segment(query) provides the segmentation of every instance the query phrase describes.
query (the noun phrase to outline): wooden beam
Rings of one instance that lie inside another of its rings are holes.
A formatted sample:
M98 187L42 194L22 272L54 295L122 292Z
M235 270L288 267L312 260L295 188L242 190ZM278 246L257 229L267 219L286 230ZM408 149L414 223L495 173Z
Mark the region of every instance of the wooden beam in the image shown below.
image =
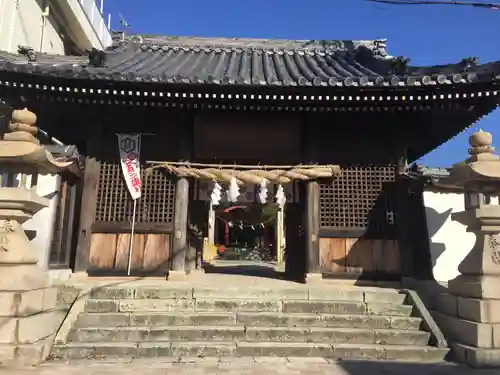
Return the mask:
M187 246L188 248L187 239L187 223L188 213L189 191L189 181L185 178L178 178L176 185L175 205L174 214L174 232L173 249L171 269L173 271L185 272L186 264Z
M319 191L319 184L316 182L308 182L306 189L306 241L307 251L307 273L320 273L320 258L319 235L319 206L320 202Z

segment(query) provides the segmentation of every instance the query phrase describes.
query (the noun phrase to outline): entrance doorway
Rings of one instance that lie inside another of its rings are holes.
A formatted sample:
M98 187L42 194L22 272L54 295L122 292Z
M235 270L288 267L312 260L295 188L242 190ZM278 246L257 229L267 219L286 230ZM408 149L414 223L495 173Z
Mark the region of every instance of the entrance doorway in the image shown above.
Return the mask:
M214 240L218 253L214 263L215 268L213 271L221 273L234 273L258 276L275 276L278 256L276 231L278 207L275 203L261 204L254 203L242 204L233 204L225 203L215 209Z
M206 272L227 273L235 273L252 276L279 277L283 276L285 270L287 249L286 247L288 234L286 230L286 212L288 206L295 205L299 198L296 188L296 184L292 183L283 186L286 202L280 217L278 204L275 197L278 185L268 185L268 200L266 204L261 204L257 196L260 190L259 186L249 184L240 186L239 195L236 202L229 202L225 193L219 204L213 207L213 211L209 211L210 203L210 197L213 186L213 182L200 180L195 182L193 199L203 204L205 214L197 215L196 222L204 221L199 227L207 228L203 234L207 242L204 246L204 267ZM228 187L224 186L224 192ZM280 231L280 221L282 230Z
M275 244L276 240L275 236L276 230L276 219L278 207L273 204L262 205L253 203L245 205L226 205L216 210L215 241L223 246L221 254L221 259L234 260L249 260L271 262L276 262L277 258L277 253Z

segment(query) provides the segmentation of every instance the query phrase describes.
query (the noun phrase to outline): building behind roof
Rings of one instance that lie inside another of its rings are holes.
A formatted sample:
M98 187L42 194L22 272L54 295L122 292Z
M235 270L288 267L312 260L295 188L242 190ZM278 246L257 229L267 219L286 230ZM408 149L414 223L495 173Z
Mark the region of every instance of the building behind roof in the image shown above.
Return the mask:
M111 45L112 39L109 27L109 18L104 16L103 9L103 1L89 0L1 0L0 5L0 50L16 53L21 46L29 50L57 55L82 54L93 48L104 49Z

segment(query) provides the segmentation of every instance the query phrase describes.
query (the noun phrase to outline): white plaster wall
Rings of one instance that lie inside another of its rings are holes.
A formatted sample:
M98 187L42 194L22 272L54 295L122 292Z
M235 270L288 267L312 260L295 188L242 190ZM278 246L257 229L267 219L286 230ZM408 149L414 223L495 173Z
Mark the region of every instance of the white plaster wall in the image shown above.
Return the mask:
M433 190L424 192L423 196L425 207L433 269L434 278L439 282L447 282L455 278L459 275L458 266L471 250L475 242L475 235L467 232L465 226L455 221L451 221L451 213L456 212L463 211L464 207L464 199L463 194L459 193Z
M38 175L36 190L37 194L50 200L49 206L44 208L38 212L30 219L23 224L23 228L27 231L29 236L31 231L36 232L36 235L31 241L36 250L39 255L39 268L48 269L48 264L52 240L53 228L55 223L57 206L59 197L58 191L61 181L59 175L53 174ZM20 174L15 177L13 187L20 187ZM2 173L2 186L7 186L7 175ZM26 184L26 188L31 188L31 176L27 176Z
M65 52L63 43L59 33L62 30L53 17L49 15L44 25L42 14L44 0L0 0L0 49L8 51L13 53L17 53L18 45L28 46L32 47L35 51L41 51L53 54L59 54L64 55ZM42 43L42 29L43 31L43 46Z
M35 214L32 219L28 220L23 224L23 228L26 230L36 231L36 236L32 241L33 246L36 248L39 255L39 266L44 269L47 269L49 258L54 224L56 216L56 211L59 197L58 192L60 184L60 176L58 175L47 174L38 176L36 191L38 195L50 199L50 203L48 207L44 208Z
M49 175L38 175L38 178L36 190L39 195L44 196L50 200L49 206L41 210L33 216L34 217L23 224L23 228L27 231L36 231L36 237L31 241L39 256L38 266L43 269L47 270L52 242L53 228L55 223L57 206L59 198L58 192L61 181L59 175L47 174ZM71 276L73 270L69 269L57 269L49 270L49 279L51 283L56 284L68 280ZM0 187L7 186L7 174L2 173ZM18 175L14 180L14 186L20 186L20 176ZM26 187L30 189L31 183L31 176L27 176Z

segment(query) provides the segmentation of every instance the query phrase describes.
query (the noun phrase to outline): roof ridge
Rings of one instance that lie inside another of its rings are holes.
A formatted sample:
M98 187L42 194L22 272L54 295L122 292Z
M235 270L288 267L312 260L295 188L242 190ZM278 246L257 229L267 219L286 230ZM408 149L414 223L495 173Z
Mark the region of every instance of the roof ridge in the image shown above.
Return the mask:
M253 48L263 50L321 50L344 51L353 51L363 46L383 54L387 54L386 47L386 39L362 40L329 40L319 39L303 40L281 39L250 38L210 37L170 36L155 36L144 34L131 34L124 37L124 42L131 42L143 45L154 46L170 46L208 48L237 48L244 49Z

